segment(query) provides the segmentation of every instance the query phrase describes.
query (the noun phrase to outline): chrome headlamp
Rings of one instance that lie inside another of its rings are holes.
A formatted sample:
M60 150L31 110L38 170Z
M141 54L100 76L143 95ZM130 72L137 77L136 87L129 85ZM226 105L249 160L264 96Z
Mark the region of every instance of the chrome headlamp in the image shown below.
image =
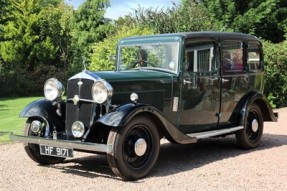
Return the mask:
M112 97L113 93L113 89L111 85L107 82L104 80L100 80L95 82L92 88L92 96L95 102L99 104L101 104L107 101Z
M31 124L31 130L35 133L39 133L42 129L42 123L40 121L36 120L34 120Z
M79 121L77 121L73 123L72 126L72 133L74 137L79 138L80 138L84 135L85 131L85 127L83 123Z
M44 94L46 98L47 99L51 101L57 100L56 99L61 97L64 93L65 89L61 82L60 82L56 79L54 78L52 78L47 80L44 86Z

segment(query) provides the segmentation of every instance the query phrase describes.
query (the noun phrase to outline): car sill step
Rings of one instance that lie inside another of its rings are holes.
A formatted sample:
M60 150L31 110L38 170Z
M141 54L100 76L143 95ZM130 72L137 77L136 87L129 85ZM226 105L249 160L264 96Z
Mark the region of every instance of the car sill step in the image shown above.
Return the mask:
M236 127L230 128L218 130L208 131L196 133L187 134L187 136L197 138L195 139L200 139L212 137L222 135L231 133L239 130L244 129L244 127L242 126L238 126Z

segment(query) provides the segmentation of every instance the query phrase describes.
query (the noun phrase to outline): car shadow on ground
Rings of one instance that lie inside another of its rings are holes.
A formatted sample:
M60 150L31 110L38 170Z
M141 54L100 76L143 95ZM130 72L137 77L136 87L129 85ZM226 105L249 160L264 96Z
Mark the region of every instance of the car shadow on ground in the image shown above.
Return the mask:
M160 153L156 164L153 169L149 174L148 177L166 176L198 168L205 165L228 158L231 158L257 151L264 150L287 145L287 136L285 135L264 134L262 143L259 147L253 150L243 150L238 147L234 136L230 136L223 138L214 138L201 140L195 144L181 145L177 144L165 143L161 145ZM50 167L59 169L64 173L71 173L79 176L83 176L89 178L103 177L115 179L118 179L113 173L109 166L105 155L90 155L84 157L69 159L60 164L49 166Z
M64 173L68 173L71 174L88 178L104 177L117 179L117 178L113 173L109 166L106 155L102 155L93 154L83 157L79 157L71 159L67 159L63 162L59 164L54 165L50 165L49 168L55 168L60 170Z
M161 146L161 153L158 159L158 162L150 176L165 176L175 174L181 172L192 170L211 163L225 159L236 157L256 151L264 150L282 146L287 144L287 136L285 135L264 134L262 143L258 148L250 150L244 150L239 148L236 142L235 136L230 136L223 138L214 138L201 140L196 144L182 145L168 144Z

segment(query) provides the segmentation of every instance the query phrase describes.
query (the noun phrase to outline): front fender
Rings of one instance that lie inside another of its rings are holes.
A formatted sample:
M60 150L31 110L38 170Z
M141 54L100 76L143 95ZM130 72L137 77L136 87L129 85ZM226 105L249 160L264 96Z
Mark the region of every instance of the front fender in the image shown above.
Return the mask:
M167 119L166 119L160 111L154 107L146 104L137 103L135 104L131 103L119 107L113 110L109 113L101 117L96 123L101 123L107 126L113 127L120 128L124 127L127 123L133 119L133 117L139 114L148 114L151 118L151 120L155 120L158 125L158 128L159 132L169 140L176 143L185 144L194 143L197 141L195 138L189 137L181 132Z
M142 112L145 110L150 110L152 109L148 109L148 105L144 104L137 103L137 104L130 103L130 104L123 105L115 109L103 116L99 119L96 121L105 125L115 127L122 126L127 123L130 119L138 113Z
M23 118L41 118L46 124L50 126L61 127L61 128L65 126L64 125L65 119L64 120L65 112L65 104L64 102L60 103L61 105L61 114L63 115L59 116L56 111L58 107L54 106L53 106L52 102L44 99L40 99L29 104L23 109L19 116Z
M23 118L27 118L37 116L43 118L47 118L48 114L47 115L47 110L49 111L53 110L53 107L51 102L44 99L42 99L32 102L25 107L21 112L19 116Z

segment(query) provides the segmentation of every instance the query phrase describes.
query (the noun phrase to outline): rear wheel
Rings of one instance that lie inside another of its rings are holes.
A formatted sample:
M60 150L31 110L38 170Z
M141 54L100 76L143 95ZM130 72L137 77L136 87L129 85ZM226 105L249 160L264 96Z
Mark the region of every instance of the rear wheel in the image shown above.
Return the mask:
M58 157L54 157L42 155L40 154L40 150L39 145L36 144L24 143L24 148L28 156L34 161L42 165L47 165L52 164L59 163L65 160L65 158ZM25 126L24 133L24 135L29 136L38 136L33 132L31 130L31 123L27 122Z
M108 138L108 144L113 146L112 149L112 153L107 155L108 161L111 168L116 175L119 176L125 180L133 180L145 177L149 173L156 162L159 152L160 142L159 134L154 123L148 118L143 116L144 117L137 117L135 118L123 128L116 128L111 131Z
M247 117L245 120L244 125L244 129L236 133L236 136L237 142L240 147L244 149L250 149L255 148L261 143L263 131L263 117L260 109L258 105L254 104L252 104L249 108Z

